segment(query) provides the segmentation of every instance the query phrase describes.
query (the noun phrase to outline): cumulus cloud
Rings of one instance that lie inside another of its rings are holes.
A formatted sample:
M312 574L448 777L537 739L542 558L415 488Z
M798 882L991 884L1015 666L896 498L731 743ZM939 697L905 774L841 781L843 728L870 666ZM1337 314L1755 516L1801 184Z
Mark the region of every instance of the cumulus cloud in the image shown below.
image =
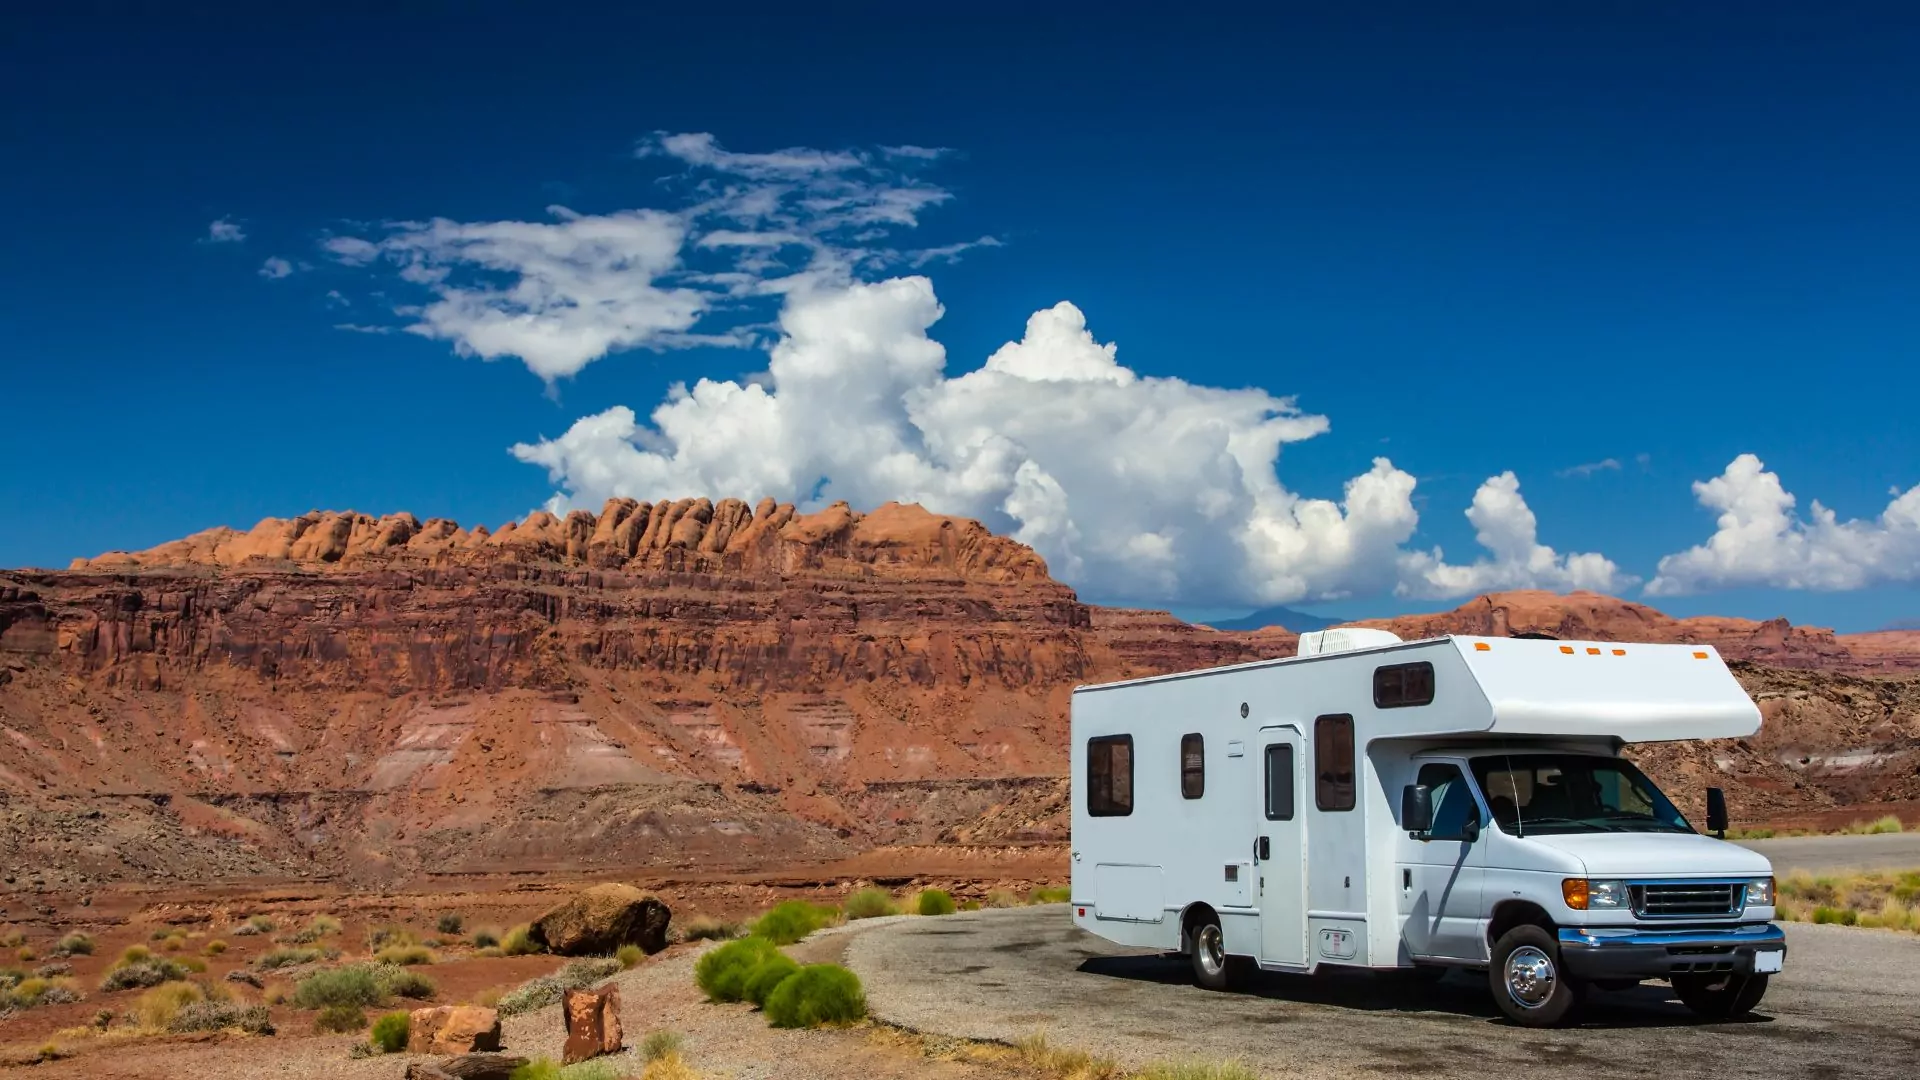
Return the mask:
M1920 582L1920 485L1891 492L1893 499L1877 519L1840 521L1833 510L1813 501L1810 521L1795 514L1796 498L1756 455L1738 455L1717 478L1692 484L1700 505L1718 512L1716 531L1702 544L1663 558L1646 592L1656 596L1683 595L1716 588L1751 586L1820 590L1851 590L1882 584Z
M1409 553L1401 557L1402 579L1395 591L1400 595L1441 598L1508 589L1541 588L1562 591L1577 589L1616 592L1638 583L1638 578L1623 573L1614 562L1597 553L1560 554L1537 540L1537 518L1520 493L1517 477L1509 471L1484 481L1465 514L1476 531L1476 540L1490 555L1467 565L1447 565L1439 547L1428 553Z
M279 279L284 278L294 273L295 267L290 261L281 257L276 256L265 259L257 273L262 277L270 279Z
M209 223L207 235L202 240L206 243L241 243L247 238L242 226L227 216Z
M840 498L862 507L897 499L986 520L1039 550L1057 574L1095 596L1150 601L1283 603L1386 591L1409 579L1421 596L1496 587L1612 584L1613 565L1591 556L1560 557L1533 543L1533 521L1509 476L1489 481L1503 496L1476 500L1476 525L1495 543L1493 561L1449 568L1437 553L1410 556L1401 549L1417 529L1413 478L1383 457L1348 483L1340 501L1302 497L1281 485L1275 469L1281 446L1323 434L1329 421L1265 390L1216 388L1140 374L1118 362L1116 346L1095 340L1080 310L1065 301L1032 315L1020 340L1005 344L974 370L949 377L944 349L927 333L943 312L926 277L912 277L811 286L788 293L765 376L676 387L645 423L627 406L585 417L560 436L511 448L518 459L544 467L562 490L551 507L594 506L612 496L653 499L708 495L771 496L817 506Z

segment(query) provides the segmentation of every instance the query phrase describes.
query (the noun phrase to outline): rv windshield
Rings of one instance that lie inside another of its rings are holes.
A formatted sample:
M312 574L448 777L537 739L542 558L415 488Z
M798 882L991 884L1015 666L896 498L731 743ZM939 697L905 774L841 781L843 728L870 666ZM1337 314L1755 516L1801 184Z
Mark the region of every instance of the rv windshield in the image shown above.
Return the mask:
M1477 757L1472 760L1473 773L1500 829L1513 835L1607 832L1693 832L1692 827L1655 785L1630 762L1615 758L1572 754L1528 753Z

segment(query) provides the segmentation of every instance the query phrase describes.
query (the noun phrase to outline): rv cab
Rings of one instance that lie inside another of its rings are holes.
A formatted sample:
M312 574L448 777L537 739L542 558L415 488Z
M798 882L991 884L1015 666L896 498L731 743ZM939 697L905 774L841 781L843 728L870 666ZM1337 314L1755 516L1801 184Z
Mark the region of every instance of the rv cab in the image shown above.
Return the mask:
M1749 736L1759 728L1759 712L1711 646L1460 637L1406 643L1382 631L1353 628L1305 635L1295 657L1077 689L1072 702L1072 892L1075 923L1118 943L1185 953L1201 985L1224 989L1249 970L1309 973L1329 965L1442 973L1454 967L1484 972L1504 1014L1530 1027L1566 1023L1588 993L1662 978L1697 1012L1720 1019L1750 1012L1784 964L1785 938L1775 925L1772 868L1763 856L1704 834L1725 830L1725 800L1709 788L1703 830L1620 751L1633 742Z

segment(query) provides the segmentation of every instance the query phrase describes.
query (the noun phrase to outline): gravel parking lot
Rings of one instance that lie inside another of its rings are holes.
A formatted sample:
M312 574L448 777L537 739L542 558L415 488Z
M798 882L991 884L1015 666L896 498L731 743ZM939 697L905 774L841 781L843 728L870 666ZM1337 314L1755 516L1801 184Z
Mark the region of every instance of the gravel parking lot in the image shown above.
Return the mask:
M1240 1058L1264 1076L1287 1077L1528 1075L1541 1072L1617 1076L1881 1078L1911 1073L1920 1059L1920 937L1887 931L1789 924L1789 963L1754 1016L1740 1023L1703 1023L1671 997L1664 983L1594 996L1580 1028L1533 1032L1500 1019L1482 978L1457 972L1435 986L1387 974L1263 975L1248 993L1214 994L1191 986L1183 959L1116 946L1074 928L1063 905L901 921L851 935L845 959L864 979L876 1017L924 1033L1003 1041L1042 1031L1055 1043L1085 1047L1135 1065L1172 1057Z

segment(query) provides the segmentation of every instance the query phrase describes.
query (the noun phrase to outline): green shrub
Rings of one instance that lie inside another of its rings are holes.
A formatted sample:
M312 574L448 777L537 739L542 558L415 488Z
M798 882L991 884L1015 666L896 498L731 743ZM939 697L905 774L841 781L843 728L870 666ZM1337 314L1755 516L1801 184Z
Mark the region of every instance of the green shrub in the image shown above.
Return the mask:
M696 916L687 922L683 931L683 939L688 941L707 940L728 940L741 936L741 925L705 916Z
M626 944L619 947L615 953L615 959L620 965L622 969L630 969L638 965L644 957L644 951L636 944Z
M277 923L270 917L263 915L254 915L232 930L233 934L237 936L251 936L270 933L277 929Z
M562 1073L561 1068L556 1062L547 1058L538 1058L516 1067L509 1074L510 1080L561 1080Z
M44 1005L54 1005L74 1003L84 999L71 978L34 976L16 979L9 977L5 984L0 984L0 1016L14 1009L26 1009Z
M1811 922L1822 924L1833 924L1849 926L1857 925L1858 919L1858 912L1850 908L1844 908L1822 905L1813 910Z
M781 953L776 952L768 956L748 973L743 986L743 997L754 1005L764 1007L768 998L778 985L798 972L800 967L795 961Z
M59 940L56 947L57 951L72 955L91 955L94 951L95 946L93 940L86 934L77 932L68 934Z
M477 948L493 948L500 946L500 935L498 931L490 928L482 928L474 932L471 939L473 946Z
M545 950L532 939L530 926L523 924L509 930L499 943L504 955L512 956L536 954Z
M208 942L203 949L203 953L208 956L217 956L223 953L227 950L228 946L223 940L215 939Z
M1029 896L1029 902L1033 904L1044 904L1065 903L1071 900L1071 889L1067 887L1040 887L1033 889Z
M172 927L161 927L151 932L149 939L152 942L161 942L178 932Z
M182 1005L167 1026L168 1032L177 1034L208 1031L236 1030L255 1035L273 1035L275 1031L266 1006L257 1004L247 1005L229 1002L199 1001Z
M848 1023L866 1016L866 1003L858 977L843 967L830 964L812 964L801 968L774 988L766 1000L764 1010L771 1024L784 1028L818 1027L825 1024Z
M100 989L108 992L129 989L159 986L164 983L186 979L189 973L185 967L171 960L151 958L128 963L124 961L114 966L101 980Z
M395 945L379 950L373 958L379 963L400 966L428 965L436 962L432 952L424 947L416 945Z
M440 915L436 921L436 929L439 933L447 935L460 935L464 924L462 916L457 913L448 912Z
M184 981L164 983L149 990L140 996L132 1010L141 1025L149 1029L168 1030L180 1012L188 1006L207 1001L207 995L201 987Z
M371 929L367 935L368 947L370 951L378 950L389 946L411 946L417 943L413 934L404 928L385 926Z
M804 901L795 900L782 903L771 910L754 923L751 933L780 945L794 944L830 922L837 913L834 909L821 907Z
M364 965L349 966L314 972L299 980L294 993L294 1004L301 1009L318 1009L339 1005L359 1007L379 1005L385 995L385 989L374 968Z
M500 1016L510 1016L531 1011L559 1002L566 990L587 989L621 970L618 960L606 958L581 958L570 962L555 974L532 979L502 996L497 1006Z
M270 970L301 965L319 961L323 954L319 949L280 947L263 954L254 960L254 967L263 970Z
M703 954L695 964L695 982L711 1002L737 1002L745 998L747 980L767 958L779 954L770 939L759 936L752 936L728 942Z
M381 1016L372 1026L369 1041L371 1046L382 1053L399 1053L407 1048L410 1029L410 1015L403 1011L394 1011Z
M937 916L953 914L957 909L952 896L944 890L936 889L926 889L919 894L916 903L916 911L923 916Z
M16 948L24 944L26 940L24 933L16 929L0 932L0 948Z
M124 949L117 961L117 965L126 965L145 962L154 958L151 950L141 945L134 945Z
M315 1021L314 1030L321 1034L353 1033L365 1029L367 1025L365 1014L359 1005L349 1003L330 1004L321 1009Z
M655 1061L681 1052L684 1044L684 1038L677 1032L663 1029L650 1032L644 1037L640 1045L640 1052L643 1060L649 1062Z
M866 888L857 891L849 896L843 905L843 910L848 920L857 920L898 914L898 908L891 896L883 890L876 888Z
M376 970L376 980L381 989L389 995L417 1000L430 999L437 991L436 984L425 975L411 969L384 966Z
M988 891L983 905L988 908L1012 908L1020 905L1020 900L1012 891L1003 889L994 889Z

